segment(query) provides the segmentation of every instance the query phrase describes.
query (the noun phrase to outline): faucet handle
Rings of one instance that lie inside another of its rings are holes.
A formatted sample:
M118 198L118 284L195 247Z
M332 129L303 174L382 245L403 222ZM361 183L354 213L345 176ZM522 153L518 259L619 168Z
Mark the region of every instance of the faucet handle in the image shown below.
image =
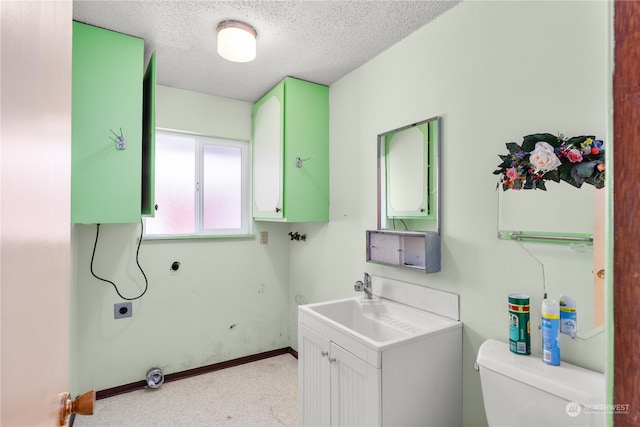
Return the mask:
M364 285L363 281L359 280L355 282L354 286L354 290L360 292L364 290Z

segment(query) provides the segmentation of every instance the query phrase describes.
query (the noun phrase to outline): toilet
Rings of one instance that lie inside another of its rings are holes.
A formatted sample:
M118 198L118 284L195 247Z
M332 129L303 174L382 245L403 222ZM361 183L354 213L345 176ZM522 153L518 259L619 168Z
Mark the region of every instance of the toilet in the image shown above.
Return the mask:
M544 363L539 355L520 355L510 352L508 344L490 338L482 344L478 353L476 366L480 373L481 384L487 421L490 427L505 426L606 426L606 383L604 374L599 373L564 362L557 366L551 366Z

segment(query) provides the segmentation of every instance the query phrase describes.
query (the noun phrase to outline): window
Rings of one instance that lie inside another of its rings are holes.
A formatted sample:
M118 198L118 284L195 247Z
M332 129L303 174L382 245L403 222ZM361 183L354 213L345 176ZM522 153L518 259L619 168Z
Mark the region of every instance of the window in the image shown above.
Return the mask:
M145 237L245 235L249 233L249 210L248 195L249 143L164 131L158 131L156 135L155 168L155 199L158 207L154 217L145 219Z

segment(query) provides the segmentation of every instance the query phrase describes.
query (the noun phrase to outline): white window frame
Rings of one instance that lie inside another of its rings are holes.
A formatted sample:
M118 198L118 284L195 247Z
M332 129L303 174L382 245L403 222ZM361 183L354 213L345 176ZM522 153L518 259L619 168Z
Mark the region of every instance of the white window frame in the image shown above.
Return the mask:
M194 220L195 232L187 234L148 234L145 226L144 239L170 239L203 238L247 237L252 235L252 222L250 198L251 194L251 166L250 141L235 140L185 132L163 129L157 129L156 136L164 134L183 135L195 139L195 173L193 189L195 193L194 202ZM239 148L241 152L241 228L227 229L204 229L204 209L202 185L204 166L204 145L210 145Z

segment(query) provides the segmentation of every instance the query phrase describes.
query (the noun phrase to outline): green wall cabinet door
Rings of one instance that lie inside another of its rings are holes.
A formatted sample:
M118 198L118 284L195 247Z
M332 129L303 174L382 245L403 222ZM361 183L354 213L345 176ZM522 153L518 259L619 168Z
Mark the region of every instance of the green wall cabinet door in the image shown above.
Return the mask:
M75 22L73 26L72 130L72 177L71 214L73 223L138 223L142 214L143 172L143 135L146 144L152 144L144 150L147 157L153 159L153 139L150 134L143 132L144 40ZM155 108L153 104L145 107L146 118L145 123L155 127ZM153 188L153 162L148 161L144 186ZM147 73L148 79L155 80L155 69ZM154 200L147 194L147 206ZM152 58L150 65L154 67L156 58ZM153 101L153 92L147 98Z
M155 213L155 146L156 124L155 110L156 90L156 56L154 52L151 56L144 76L143 85L143 126L142 149L142 177L141 212L143 216L148 216L153 217Z
M326 86L287 77L264 96L255 105L253 111L253 164L254 192L253 217L257 220L291 222L325 222L329 219L329 90Z

